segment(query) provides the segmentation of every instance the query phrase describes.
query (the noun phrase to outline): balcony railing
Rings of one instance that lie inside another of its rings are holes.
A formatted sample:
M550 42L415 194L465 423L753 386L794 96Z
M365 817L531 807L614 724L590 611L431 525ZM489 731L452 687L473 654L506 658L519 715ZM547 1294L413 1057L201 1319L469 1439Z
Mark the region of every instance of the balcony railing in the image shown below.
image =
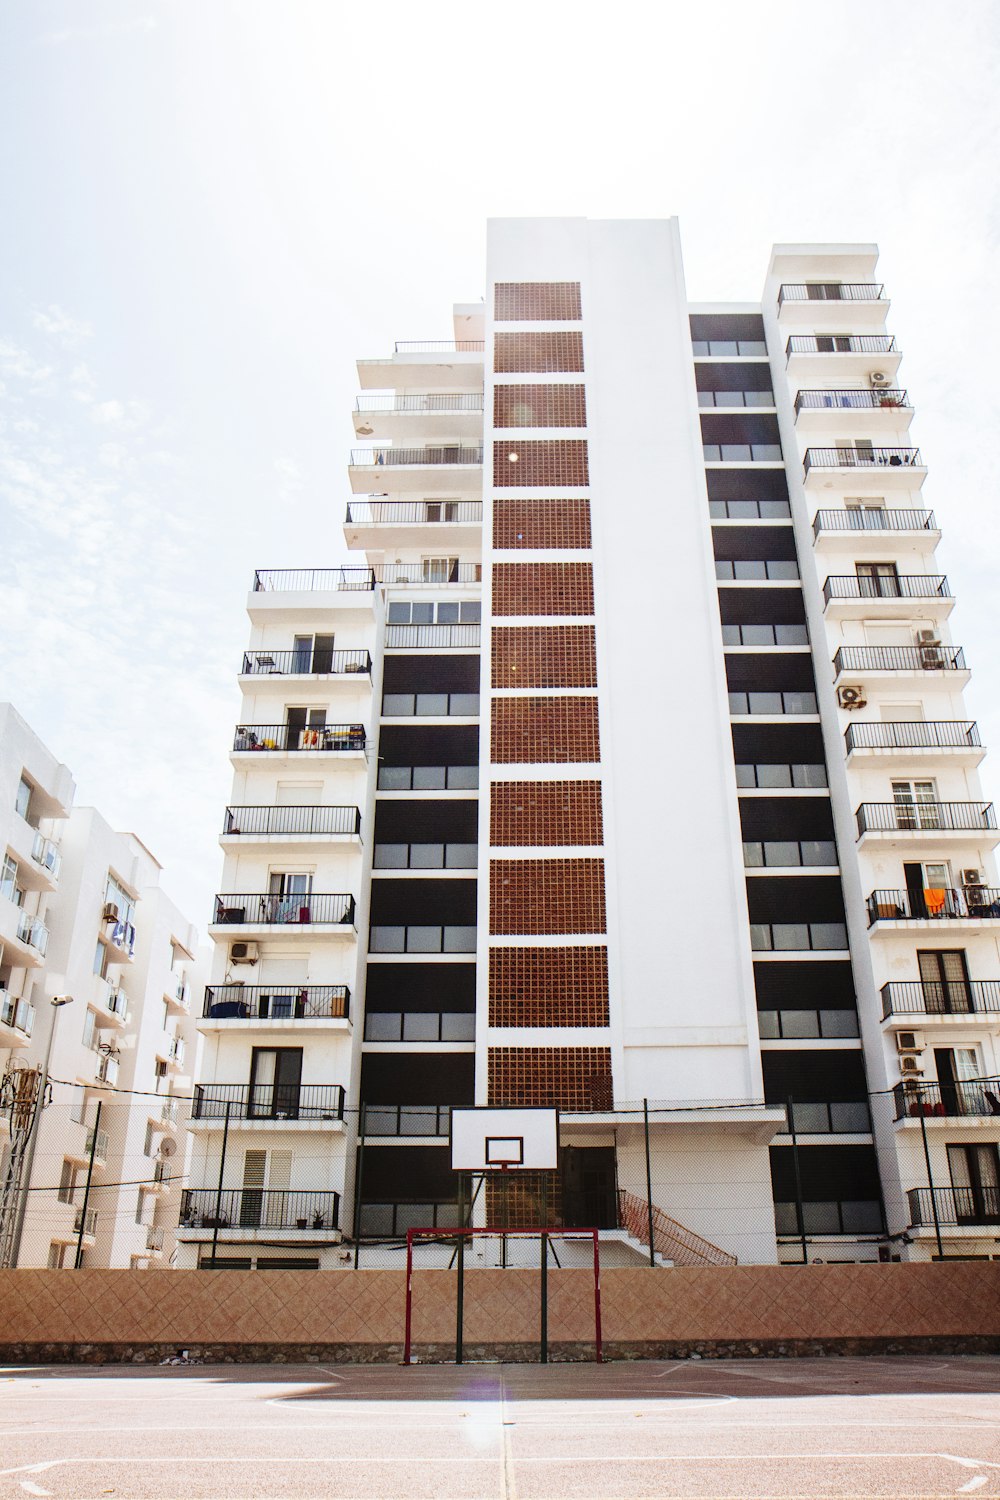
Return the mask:
M375 525L480 524L482 520L482 502L458 500L421 501L352 500L347 503L346 523L356 525Z
M376 843L374 850L374 868L379 869L476 869L478 862L478 844L474 842L424 843L384 843Z
M837 674L853 671L962 671L967 669L963 649L947 646L859 646L839 648L834 659L834 667Z
M325 1190L258 1189L254 1188L224 1189L221 1194L212 1188L186 1189L181 1202L180 1229L207 1229L222 1228L252 1230L312 1232L330 1231L338 1229L340 1200L338 1193Z
M882 1208L879 1200L832 1200L828 1201L804 1201L801 1205L801 1225L796 1202L781 1201L774 1203L777 1234L782 1238L796 1237L804 1233L809 1236L834 1235L880 1234L884 1228Z
M373 953L472 953L476 952L477 928L472 925L373 925L370 930L369 951Z
M975 1187L920 1188L908 1190L907 1196L911 1226L915 1227L993 1224L1000 1222L1000 1188L987 1186Z
M45 837L40 833L36 833L32 844L32 859L42 868L47 871L53 880L58 880L61 868L62 857L59 847L51 840Z
M355 900L352 894L334 893L292 893L279 895L268 893L224 893L216 896L213 920L216 924L306 926L312 924L353 926L355 914Z
M361 827L361 815L358 808L349 806L257 805L227 807L225 814L223 836L265 836L276 835L299 836L322 835L329 837L359 835Z
M364 724L326 725L306 728L294 727L284 724L253 724L236 726L233 751L271 751L292 752L320 750L330 752L337 751L363 752L367 743Z
M426 625L404 624L388 624L386 634L386 648L410 650L417 649L436 649L479 648L481 641L481 626L476 624L440 624Z
M369 592L374 589L376 580L374 568L361 566L335 568L286 570L256 570L254 577L253 592L303 591L348 591Z
M811 840L807 841L743 841L743 860L745 869L772 866L788 867L805 866L813 867L833 866L838 863L837 847L834 841Z
M765 462L780 463L782 459L782 450L780 444L703 444L703 459L709 463L721 462L727 463Z
M869 509L852 508L819 510L814 519L813 530L816 537L825 532L886 532L937 531L937 522L933 511L925 510Z
M95 1236L98 1216L96 1208L89 1208L85 1211L81 1208L76 1211L73 1227L73 1233L78 1236L82 1229L84 1236L91 1238Z
M933 888L905 890L880 889L872 892L867 899L869 926L879 921L990 919L1000 918L1000 889L983 886L964 886L959 888Z
M692 340L693 356L698 357L710 356L715 357L766 357L767 353L766 341L760 340Z
M1000 1079L991 1077L947 1083L908 1083L897 1085L893 1090L896 1119L927 1117L949 1118L962 1117L982 1118L1000 1116Z
M864 388L815 390L801 390L796 394L795 406L796 414L803 410L850 409L858 410L907 408L909 404L908 392L904 389L884 387L875 389Z
M925 981L889 982L882 987L883 1020L895 1015L967 1015L971 1014L1000 1015L1000 981L951 980L946 982Z
M858 721L849 725L845 733L845 742L848 753L858 749L979 748L981 743L977 724L973 721L897 721L875 722Z
M855 810L859 836L869 832L921 831L979 831L997 828L993 803L914 801L889 803L863 803Z
M477 717L480 709L479 693L423 693L411 694L385 693L383 699L382 712L384 717L405 717L448 716Z
M814 951L846 950L848 946L846 925L842 923L823 922L819 923L751 923L751 946L754 951Z
M394 348L396 353L451 353L482 352L485 348L485 342L482 340L436 341L396 341Z
M314 675L371 674L371 656L366 650L335 651L325 648L307 648L287 650L262 649L244 653L242 675L268 675L283 674Z
M806 1010L758 1010L758 1030L762 1040L783 1039L837 1039L858 1037L859 1033L858 1014L853 1010L810 1009Z
M480 466L483 461L483 447L479 446L442 445L425 447L386 447L355 449L351 451L350 462L353 467L436 466Z
M380 765L378 775L378 791L470 790L479 788L478 766L468 765L428 766L392 766Z
M753 763L736 765L736 781L739 788L768 790L789 788L808 789L826 788L828 784L826 767L823 763L809 764Z
M745 625L731 624L723 624L722 629L724 646L740 646L759 647L808 645L808 631L805 624L749 624Z
M447 1136L450 1131L450 1116L451 1106L446 1104L406 1105L369 1105L365 1108L364 1131L366 1136L379 1137L396 1137L413 1136L434 1137Z
M364 1239L405 1239L409 1228L457 1228L460 1223L460 1211L457 1202L409 1201L377 1203L366 1202L361 1205L359 1231Z
M795 716L814 715L818 712L815 693L796 692L732 692L728 694L730 714L735 716L756 715L791 715Z
M851 447L835 448L807 448L804 458L804 471L807 476L812 469L859 469L913 467L924 467L920 450L915 448L880 447L862 450Z
M277 1119L333 1121L342 1119L344 1108L344 1088L339 1085L302 1085L274 1083L249 1085L214 1084L196 1085L192 1106L192 1119L225 1120L228 1111L230 1120Z
M792 1125L796 1134L869 1134L872 1128L868 1104L864 1101L831 1101L812 1102L795 1100L790 1109L791 1119L785 1126L779 1127L779 1134L790 1133Z
M42 956L46 954L49 933L42 918L22 911L18 914L16 934L20 941L33 948Z
M366 1015L364 1039L371 1042L406 1043L471 1042L475 1040L476 1018L475 1013L459 1012L380 1012L368 1011Z
M0 1025L19 1031L27 1040L32 1034L35 1014L33 1005L26 999L10 995L6 990L0 990Z
M699 389L697 395L699 408L744 408L773 407L775 400L773 390L715 390Z
M482 578L482 564L455 562L446 567L433 563L397 563L380 565L376 570L377 579L380 583L401 586L405 585L420 586L428 585L439 587L448 584L466 585L480 583Z
M878 576L834 575L828 577L824 584L823 597L827 605L833 600L869 600L933 598L948 599L952 598L947 577L942 575L904 575Z
M811 301L824 302L837 301L868 302L881 300L885 297L883 284L871 283L819 283L783 284L779 287L778 300L779 309L784 302L802 302Z
M846 334L842 335L791 335L786 343L786 355L821 353L837 353L888 354L896 351L895 336L884 334Z
M360 413L438 413L481 412L484 408L483 392L464 393L418 393L406 395L392 394L359 396L356 401L356 410Z
M205 986L203 1017L216 1019L291 1020L306 1021L344 1019L349 1017L350 992L346 985L271 985L228 984Z

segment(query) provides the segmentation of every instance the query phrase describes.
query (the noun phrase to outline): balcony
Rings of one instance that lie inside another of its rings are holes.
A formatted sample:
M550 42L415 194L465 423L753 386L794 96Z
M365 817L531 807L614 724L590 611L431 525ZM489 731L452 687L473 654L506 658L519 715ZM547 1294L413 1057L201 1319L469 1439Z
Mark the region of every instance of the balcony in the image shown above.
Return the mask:
M776 790L826 790L828 785L826 766L821 763L810 764L748 763L735 766L737 787L741 790L759 790L769 792Z
M804 481L808 489L823 486L831 489L835 478L849 482L851 494L881 493L893 490L911 491L921 488L927 472L919 449L903 447L874 447L863 449L852 447L810 448L804 454Z
M963 1118L992 1119L1000 1126L1000 1078L983 1078L947 1083L917 1083L908 1081L893 1088L896 1121L915 1119L934 1120Z
M369 1043L408 1044L475 1043L476 1014L465 1012L378 1012L368 1011L365 1019L364 1040Z
M860 508L822 509L817 511L813 525L814 540L826 549L843 551L855 558L864 553L879 555L884 551L887 533L904 542L917 543L922 550L935 548L941 536L934 512L927 510L872 508Z
M180 1036L172 1036L169 1040L167 1054L168 1065L179 1071L183 1068L185 1059L186 1047L184 1038Z
M921 1188L909 1190L907 1196L911 1227L994 1225L1000 1222L1000 1188L984 1186L975 1188L971 1187Z
M706 464L728 464L743 465L749 463L763 463L780 464L784 461L780 444L707 444L703 445L703 457Z
M212 1083L196 1086L192 1103L191 1122L224 1122L228 1115L230 1122L295 1122L307 1124L315 1128L325 1126L340 1129L343 1122L345 1091L341 1085L309 1085L279 1084L229 1085Z
M190 1010L190 989L186 977L182 974L171 974L168 978L164 994L166 1002L173 1008L187 1014Z
M940 645L919 646L849 646L838 649L833 661L835 680L839 683L843 677L878 680L885 674L893 674L893 680L910 677L922 681L933 675L949 673L948 687L964 688L970 677L962 648Z
M815 694L807 692L732 692L728 694L730 717L756 716L777 717L781 716L814 717L818 713Z
M965 923L1000 919L1000 889L977 885L954 888L932 888L905 890L875 890L867 898L869 927L885 924L888 928L902 922L958 922Z
M482 391L445 393L427 392L366 395L357 398L353 419L355 432L358 437L394 441L427 432L465 441L481 439L483 430L484 397Z
M692 347L694 359L709 358L718 359L751 358L759 359L768 357L766 342L762 340L692 340Z
M291 843L312 839L360 841L361 815L358 808L349 806L259 805L230 806L226 809L221 839L223 846L230 843Z
M89 1208L85 1211L81 1208L75 1212L73 1227L73 1236L79 1236L82 1230L84 1244L88 1239L92 1243L96 1235L98 1213L96 1208Z
M882 333L846 333L827 335L802 334L790 336L786 344L786 359L789 375L799 379L811 376L821 380L837 371L837 377L867 385L875 372L885 375L887 384L895 378L902 357L893 336Z
M334 1236L339 1228L340 1195L328 1190L256 1189L201 1189L187 1189L182 1198L179 1233L187 1239L187 1231L214 1231L218 1228L239 1232L246 1239L255 1240L260 1232L269 1238L274 1232ZM227 1233L227 1240L232 1241L232 1233Z
M230 983L206 986L200 1030L243 1029L238 1023L254 1026L260 1023L302 1023L309 1025L330 1022L346 1023L349 1019L350 990L344 985L303 985L291 984L249 985ZM339 1024L334 1030L346 1029Z
M476 952L477 930L476 926L442 925L373 925L370 930L369 949L370 954L406 954L417 955L440 954L467 954Z
M772 389L720 390L698 388L697 394L698 406L703 409L734 409L744 408L773 410L775 405L774 393Z
M837 326L838 316L854 322L870 320L873 325L883 322L889 303L882 284L874 283L809 282L782 284L779 288L777 305L779 317L787 324L820 321L825 325Z
M346 676L361 674L371 677L371 656L367 650L352 650L334 651L326 648L279 650L262 648L244 653L240 676L246 677L265 678L277 676Z
M145 1190L158 1194L168 1194L173 1184L173 1177L170 1162L159 1160L153 1163L153 1173L151 1179L143 1185Z
M447 585L469 586L481 584L482 578L482 566L478 563L464 563L454 559L444 568L437 561L416 563L400 563L384 564L376 569L377 578L383 584L401 587L431 587L438 589Z
M92 1158L95 1164L104 1165L107 1161L109 1145L109 1136L107 1131L96 1131L92 1129L87 1131L84 1150L88 1161Z
M850 1039L859 1037L859 1024L857 1012L853 1010L816 1009L786 1010L758 1010L758 1030L762 1043L771 1040Z
M394 354L389 358L358 360L357 366L360 387L365 390L403 389L409 394L419 390L440 391L443 386L458 390L483 390L484 340L462 340L458 341L401 341L396 343Z
M353 492L362 495L383 488L393 493L410 490L447 494L457 494L482 489L483 446L454 444L422 447L383 447L352 450L348 472Z
M11 995L4 989L0 989L0 1048L20 1048L28 1045L32 1033L35 1015L34 1008L28 1000Z
M368 1104L364 1110L363 1129L365 1137L380 1137L384 1138L415 1137L433 1138L446 1137L450 1134L450 1118L451 1106L446 1104L396 1105Z
M868 1101L822 1101L814 1102L795 1100L789 1109L790 1119L784 1127L779 1127L778 1135L790 1134L793 1125L796 1136L835 1134L869 1134L872 1130Z
M101 1055L94 1060L94 1087L103 1086L109 1088L115 1088L118 1082L120 1066L117 1054L106 1053Z
M796 1201L780 1201L775 1203L775 1222L779 1240L794 1238L798 1239L804 1234L811 1238L822 1235L855 1237L859 1234L880 1235L885 1231L881 1203L877 1200L831 1200L827 1201L806 1201L801 1204L801 1223Z
M999 840L982 836L996 831L997 825L993 804L980 802L899 801L890 803L863 803L855 810L859 841L882 835L907 835L901 842L908 843L914 838L929 835L934 843L971 843L979 847L995 847ZM895 837L890 838L879 842L896 843ZM962 835L957 840L947 835Z
M481 626L477 623L463 624L436 624L432 625L394 624L387 625L385 645L387 650L423 650L479 649L481 642Z
M919 1019L922 1024L929 1018L960 1021L987 1016L995 1023L1000 1014L1000 981L953 980L948 982L912 981L886 983L881 990L884 1020L899 1016Z
M940 575L897 575L886 576L831 575L825 580L823 592L825 612L830 619L943 619L950 615L954 604L947 577Z
M128 1000L125 991L120 987L99 976L95 976L97 1010L93 1013L95 1024L100 1027L105 1026L124 1027L128 1018Z
M819 923L776 923L750 924L752 951L759 952L845 951L848 947L846 924L823 922Z
M149 1254L155 1256L161 1255L164 1247L164 1228L157 1226L148 1226L146 1237L146 1249Z
M441 718L446 717L479 718L480 698L478 693L455 692L451 693L384 693L381 715L386 718L401 718L420 717Z
M361 1205L359 1231L364 1240L384 1238L405 1240L408 1228L457 1228L460 1223L460 1208L456 1201L426 1201L406 1200L395 1202L366 1202Z
M348 755L361 759L365 758L366 744L366 732L363 724L331 724L313 727L290 726L286 724L251 724L236 726L232 753L233 757L263 753L286 757L302 753Z
M31 951L29 960L33 965L40 963L46 954L49 936L48 929L41 917L18 910L16 921L15 934L18 941Z
M864 388L866 387L837 389L806 389L798 391L795 401L795 418L797 427L804 432L832 432L840 436L845 427L845 414L849 413L849 430L852 435L863 436L908 429L912 421L913 411L907 390L895 387Z
M374 870L448 870L475 871L478 864L478 843L392 843L385 842L374 845Z
M256 570L254 576L253 593L373 592L376 584L375 569L365 566L334 568L286 570Z
M477 790L479 785L478 765L419 766L392 766L379 764L377 787L380 792L400 792L462 791Z
M834 841L814 840L804 841L743 841L743 861L745 870L753 870L767 868L808 868L835 867L838 863L837 847Z
M55 889L60 875L62 858L59 847L55 842L36 832L32 840L31 859L47 879L46 883L51 889Z
M369 498L348 501L345 523L345 537L350 548L383 549L425 548L437 544L435 538L448 548L474 548L480 545L482 529L482 502L466 500L433 500L395 501Z
M334 893L298 893L284 894L262 893L224 893L216 896L213 925L249 929L279 927L284 931L308 932L317 927L348 929L353 933L355 914L355 900L352 894Z
M720 582L750 583L755 584L763 582L798 584L800 576L797 564L794 560L743 560L715 559L715 578Z

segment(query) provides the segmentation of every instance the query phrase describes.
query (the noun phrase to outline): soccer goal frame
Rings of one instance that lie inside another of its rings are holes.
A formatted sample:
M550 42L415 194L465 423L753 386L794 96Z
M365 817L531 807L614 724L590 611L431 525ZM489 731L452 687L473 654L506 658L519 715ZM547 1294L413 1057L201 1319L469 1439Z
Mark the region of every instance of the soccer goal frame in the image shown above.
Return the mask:
M539 1239L540 1296L539 1301L539 1362L548 1364L548 1268L550 1239L583 1239L591 1242L593 1251L595 1363L603 1362L599 1245L599 1230L586 1228L565 1228L557 1226L525 1228L476 1226L444 1230L440 1228L409 1228L407 1233L404 1348L403 1365L412 1364L413 1249L415 1240L426 1239L447 1245L454 1242L456 1271L456 1316L455 1363L460 1366L464 1361L464 1332L465 1246L476 1236L491 1236L505 1242L511 1238Z

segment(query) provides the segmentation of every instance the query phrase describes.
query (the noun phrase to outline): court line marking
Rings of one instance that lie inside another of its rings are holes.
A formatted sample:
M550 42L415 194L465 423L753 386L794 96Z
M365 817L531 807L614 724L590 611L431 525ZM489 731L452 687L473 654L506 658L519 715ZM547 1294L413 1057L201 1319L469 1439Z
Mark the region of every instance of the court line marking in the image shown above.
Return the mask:
M353 1458L330 1454L312 1457L298 1455L239 1457L203 1456L187 1458L173 1454L160 1456L95 1456L57 1459L0 1471L0 1476L22 1473L37 1473L58 1467L102 1464L172 1464L178 1467L231 1465L244 1463L282 1465L309 1465L392 1464L453 1466L496 1462L468 1456L420 1458L411 1454L395 1458L380 1455L376 1461L369 1457ZM942 1459L970 1468L1000 1468L998 1463L939 1452L907 1450L903 1452L820 1452L786 1453L774 1452L752 1455L756 1462L872 1461L890 1459ZM587 1455L520 1457L515 1461L521 1465L535 1464L626 1463L702 1462L746 1464L749 1455L744 1452L733 1454L628 1454L619 1459L610 1459L605 1455Z
M967 1483L959 1487L958 1493L966 1493L974 1491L987 1483L987 1477L983 1475L978 1475L969 1480Z
M32 1481L22 1480L20 1483L20 1487L33 1496L48 1497L53 1493L36 1485Z

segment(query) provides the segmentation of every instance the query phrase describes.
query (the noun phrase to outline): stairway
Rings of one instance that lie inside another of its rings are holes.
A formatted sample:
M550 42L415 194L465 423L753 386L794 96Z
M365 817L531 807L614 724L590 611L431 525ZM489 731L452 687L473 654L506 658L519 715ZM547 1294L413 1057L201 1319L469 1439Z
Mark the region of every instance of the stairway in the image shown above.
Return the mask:
M651 1214L652 1220L653 1250L657 1256L678 1266L729 1266L737 1264L737 1257L687 1228L653 1205ZM649 1249L649 1229L650 1211L646 1201L627 1190L620 1189L618 1193L620 1226L634 1239Z

